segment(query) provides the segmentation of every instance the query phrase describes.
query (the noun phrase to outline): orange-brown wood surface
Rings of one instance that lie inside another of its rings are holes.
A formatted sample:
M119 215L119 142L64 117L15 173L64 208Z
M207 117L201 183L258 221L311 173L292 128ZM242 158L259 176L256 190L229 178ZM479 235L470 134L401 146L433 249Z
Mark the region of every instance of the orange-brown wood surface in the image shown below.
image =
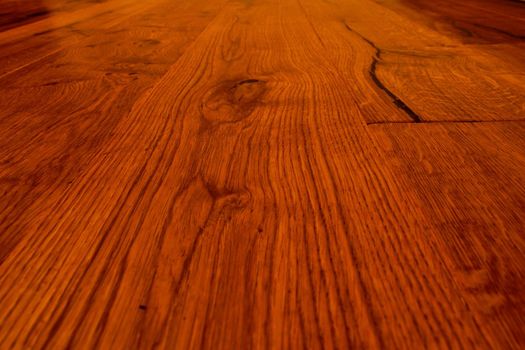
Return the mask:
M149 0L4 0L0 4L0 349L53 349L76 348L127 349L222 349L473 348L519 349L525 347L525 5L520 0Z

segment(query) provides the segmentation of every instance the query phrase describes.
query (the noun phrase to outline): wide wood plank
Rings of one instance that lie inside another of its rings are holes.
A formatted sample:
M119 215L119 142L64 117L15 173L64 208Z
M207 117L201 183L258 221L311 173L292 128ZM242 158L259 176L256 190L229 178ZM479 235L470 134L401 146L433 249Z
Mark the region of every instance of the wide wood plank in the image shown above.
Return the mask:
M416 190L426 216L438 230L435 243L437 249L443 253L444 260L470 309L476 313L480 324L492 330L495 340L491 346L513 347L512 339L523 339L523 287L525 241L523 235L525 224L525 158L523 152L525 145L524 123L470 123L417 125L409 124L373 125L373 132L394 168L397 177Z
M5 78L25 72L27 67L41 65L45 59L56 58L61 50L71 47L87 37L98 35L99 39L117 26L121 30L128 27L124 24L131 16L146 12L152 5L160 3L157 1L139 2L132 0L110 0L99 2L78 2L75 7L69 3L58 6L57 13L53 12L53 6L38 4L53 16L48 14L31 23L0 32L0 77ZM18 5L26 11L31 11L23 6Z
M171 4L162 0L156 5L162 5L129 19L130 28L124 30L119 27L90 36L71 47L63 48L56 54L28 67L16 74L0 78L0 92L4 98L0 102L2 136L0 140L0 158L2 163L0 188L4 199L0 204L0 221L4 226L4 233L1 237L0 262L26 232L27 218L34 217L55 205L102 147L114 134L114 128L130 111L133 105L180 56L192 41L216 14L222 4ZM194 14L196 10L206 11L202 15ZM151 25L152 19L157 25Z
M473 34L455 31L452 35L441 29L440 23L448 24L451 17L424 18L418 21L409 16L402 16L407 11L395 12L383 3L380 5L370 1L355 1L334 4L334 18L340 17L342 11L345 24L350 31L367 43L372 55L368 69L371 79L379 89L383 90L384 98L390 100L404 112L408 121L417 122L456 121L523 120L525 116L525 107L524 103L525 87L523 78L525 51L522 40L517 37L511 40L518 43L510 47L515 49L512 55L496 56L486 42L480 39L481 45L464 44ZM518 32L525 31L525 22L521 21L525 14L524 6L516 6L515 12L523 15L515 17L514 21L508 20ZM398 118L385 118L372 114L366 118L369 123L396 122ZM478 12L482 12L486 17L488 9L479 6L470 11L470 16L480 17ZM502 45L496 52L506 52L506 41L500 40L494 44Z

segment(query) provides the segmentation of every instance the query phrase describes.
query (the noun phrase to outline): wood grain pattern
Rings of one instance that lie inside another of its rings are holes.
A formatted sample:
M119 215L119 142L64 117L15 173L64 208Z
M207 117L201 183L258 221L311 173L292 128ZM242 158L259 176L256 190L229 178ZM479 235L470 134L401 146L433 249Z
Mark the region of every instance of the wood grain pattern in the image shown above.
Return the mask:
M248 0L148 1L121 0L68 2L57 0L47 7L47 15L28 21L12 14L0 34L0 294L0 348L60 349L65 348L214 348L520 348L525 346L524 322L525 300L525 152L524 20L525 4L507 1L472 0L461 5L441 0L434 5L415 0Z

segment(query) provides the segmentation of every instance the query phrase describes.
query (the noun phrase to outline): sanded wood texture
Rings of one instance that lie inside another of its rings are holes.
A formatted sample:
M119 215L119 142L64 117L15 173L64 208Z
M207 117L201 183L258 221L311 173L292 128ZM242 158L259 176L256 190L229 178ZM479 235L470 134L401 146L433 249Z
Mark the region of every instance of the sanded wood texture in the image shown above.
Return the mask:
M0 349L279 349L420 348L517 349L525 348L525 3L517 0L190 0L109 0L103 1L9 0L0 4Z

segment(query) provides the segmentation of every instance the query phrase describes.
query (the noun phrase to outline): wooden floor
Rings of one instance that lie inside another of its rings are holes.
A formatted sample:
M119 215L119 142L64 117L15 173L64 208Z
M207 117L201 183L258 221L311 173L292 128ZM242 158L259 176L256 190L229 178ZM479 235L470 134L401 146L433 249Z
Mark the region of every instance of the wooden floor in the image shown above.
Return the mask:
M0 349L32 349L95 348L106 349L230 349L465 348L524 349L525 336L525 3L518 0L89 0L3 0L0 5Z

